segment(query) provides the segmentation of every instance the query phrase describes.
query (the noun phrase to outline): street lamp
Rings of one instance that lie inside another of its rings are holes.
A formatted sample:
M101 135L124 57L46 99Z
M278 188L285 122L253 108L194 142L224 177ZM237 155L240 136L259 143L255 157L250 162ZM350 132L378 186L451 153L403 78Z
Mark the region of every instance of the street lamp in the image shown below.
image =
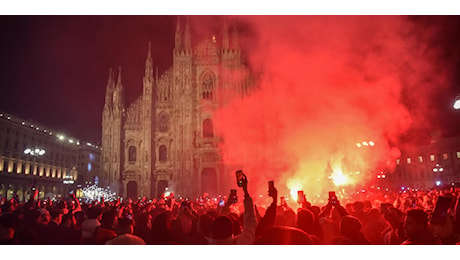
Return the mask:
M453 103L453 108L458 110L459 108L460 110L460 95L458 95L455 100L454 105Z
M438 164L437 163L433 169L433 172L436 173L442 173L444 169L443 168L443 167Z
M24 150L24 154L29 154L33 156L42 156L47 152L43 149L37 148L27 148Z

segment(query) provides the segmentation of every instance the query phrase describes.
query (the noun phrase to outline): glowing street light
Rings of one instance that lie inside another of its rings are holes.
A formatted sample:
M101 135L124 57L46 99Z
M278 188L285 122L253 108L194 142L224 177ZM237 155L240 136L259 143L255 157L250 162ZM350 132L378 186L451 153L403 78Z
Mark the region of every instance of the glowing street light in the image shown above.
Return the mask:
M24 150L24 154L29 154L33 156L42 156L47 152L43 149L37 148L27 148Z
M441 174L444 170L443 167L438 164L435 164L437 165L433 168L433 172L435 173L440 172Z
M457 96L453 105L453 108L458 110L459 108L460 110L460 95L458 96Z

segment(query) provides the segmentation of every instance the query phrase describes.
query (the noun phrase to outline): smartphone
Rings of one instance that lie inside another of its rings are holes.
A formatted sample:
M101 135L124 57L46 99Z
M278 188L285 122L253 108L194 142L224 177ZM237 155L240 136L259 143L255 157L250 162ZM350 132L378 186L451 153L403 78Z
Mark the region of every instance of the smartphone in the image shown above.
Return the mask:
M286 202L285 197L280 197L280 205L282 206L286 205Z
M451 205L451 203L452 199L447 197L441 196L439 196L438 200L437 200L435 208L431 217L430 223L435 224L443 224L447 218L448 216L448 211Z
M236 176L237 183L238 187L242 187L243 185L243 171L241 170L239 170L235 172Z
M268 189L270 190L274 188L274 181L268 181Z
M223 207L225 205L225 201L221 198L219 201L219 205L218 203L219 207Z
M329 194L329 201L334 204L338 203L337 202L337 197L334 191L330 191Z
M303 202L304 192L303 190L299 190L297 193L297 201L298 203L302 203Z
M238 190L232 189L230 195L230 199L233 203L237 203L238 202L237 191Z

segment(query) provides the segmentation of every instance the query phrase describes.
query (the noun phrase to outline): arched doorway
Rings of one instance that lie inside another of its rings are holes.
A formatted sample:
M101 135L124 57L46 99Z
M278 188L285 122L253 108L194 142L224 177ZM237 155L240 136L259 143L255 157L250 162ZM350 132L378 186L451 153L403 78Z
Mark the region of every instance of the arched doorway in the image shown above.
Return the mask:
M211 196L216 196L217 194L217 173L215 169L213 168L205 168L202 170L201 179L201 192L203 193L207 193Z
M127 185L127 198L131 198L133 200L137 199L138 195L137 186L137 182L133 181L129 181Z
M164 180L160 180L157 185L158 189L158 197L159 197L163 194L164 194L165 191L168 186L168 181Z
M24 200L24 195L22 190L18 190L16 193L17 197L19 200L19 201L23 202Z
M5 198L6 196L7 191L6 190L5 185L1 184L0 185L0 196L1 198Z

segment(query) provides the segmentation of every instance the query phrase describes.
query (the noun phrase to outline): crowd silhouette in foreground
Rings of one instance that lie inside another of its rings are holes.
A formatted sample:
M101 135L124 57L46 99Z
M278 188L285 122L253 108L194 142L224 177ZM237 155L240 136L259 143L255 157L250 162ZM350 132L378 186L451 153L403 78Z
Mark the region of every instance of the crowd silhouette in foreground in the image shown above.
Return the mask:
M358 200L342 205L336 195L332 192L326 205L312 205L304 195L299 197L297 210L292 208L283 200L279 200L277 190L272 181L268 187L269 204L266 208L255 205L248 189L247 178L244 174L239 184L244 195L239 201L232 191L226 199L208 199L204 196L192 201L175 199L173 195L152 200L141 199L136 200L82 203L72 194L69 198L55 201L47 200L35 200L37 193L33 194L30 200L22 204L13 200L8 201L2 200L0 216L0 244L19 245L424 245L460 245L460 228L459 189L420 191L395 194L394 201L372 200Z

